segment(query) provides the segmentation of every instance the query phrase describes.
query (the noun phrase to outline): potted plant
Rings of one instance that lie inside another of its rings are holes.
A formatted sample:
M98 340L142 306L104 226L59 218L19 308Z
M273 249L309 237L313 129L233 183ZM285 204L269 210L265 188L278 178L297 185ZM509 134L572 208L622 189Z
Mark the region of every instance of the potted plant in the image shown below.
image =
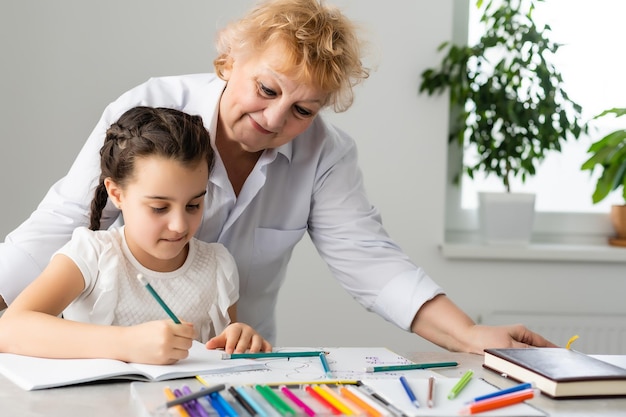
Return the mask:
M612 192L622 188L622 197L626 203L626 128L618 128L603 137L591 145L588 151L592 156L582 164L581 169L593 172L598 165L602 171L596 182L596 186L591 198L594 204L603 200ZM626 204L613 204L611 208L610 217L617 236L608 240L610 244L618 246L626 246ZM611 115L618 117L626 115L626 108L611 108L595 116L593 120Z
M563 91L561 74L549 60L559 49L559 45L548 38L549 26L538 27L533 18L535 4L543 0L516 0L484 3L480 0L475 4L481 11L481 21L487 29L475 45L458 45L445 41L438 49L446 53L438 68L429 68L422 73L420 91L431 95L448 91L452 114L450 140L465 150L474 150L477 156L475 161L463 164L463 171L457 174L454 180L457 184L464 172L471 180L478 171L499 178L505 192L495 196L506 213L500 225L493 226L486 224L487 220L498 221L492 212L485 214L486 201L493 193L479 195L483 241L529 242L534 214L534 195L511 193L511 180L518 177L522 182L535 174L538 166L548 152L561 150L562 143L570 138L578 138L587 126L580 122L581 107ZM520 236L510 238L501 235L503 228L521 224L524 218L528 223ZM527 214L523 214L506 201L502 203L503 198L526 200ZM496 233L494 239L488 235L490 230Z

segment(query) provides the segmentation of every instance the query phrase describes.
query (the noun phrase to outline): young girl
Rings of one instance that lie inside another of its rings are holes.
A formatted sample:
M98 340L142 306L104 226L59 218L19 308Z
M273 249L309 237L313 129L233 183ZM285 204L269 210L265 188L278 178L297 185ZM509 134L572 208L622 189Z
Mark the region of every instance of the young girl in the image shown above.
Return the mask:
M187 357L193 338L207 343L207 348L225 348L226 352L267 351L272 347L250 326L236 322L235 302L238 298L238 274L233 258L222 244L202 242L193 237L201 224L208 178L213 159L209 135L200 118L173 109L136 107L127 111L108 130L101 151L101 174L91 206L90 230L84 227L76 229L70 242L57 252L41 275L13 302L0 319L0 351L48 358L111 358L131 362L170 364ZM122 211L125 226L99 231L102 211L109 200ZM185 320L180 324L175 323L138 279L140 275L144 276L176 315Z

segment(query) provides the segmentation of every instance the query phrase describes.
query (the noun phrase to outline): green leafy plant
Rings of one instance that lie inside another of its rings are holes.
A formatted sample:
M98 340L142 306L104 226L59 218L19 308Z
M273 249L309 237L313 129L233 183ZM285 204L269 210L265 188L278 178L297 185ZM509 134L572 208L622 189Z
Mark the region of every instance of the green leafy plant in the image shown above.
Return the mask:
M593 172L598 165L602 172L596 183L596 187L592 196L592 200L594 204L599 202L606 198L610 193L622 186L622 196L626 203L626 128L622 128L611 132L599 140L592 144L588 150L592 155L588 160L584 162L581 168L583 170L589 170ZM612 114L616 117L620 117L626 115L626 108L613 108L604 111L593 118L596 119Z
M536 174L537 167L549 151L561 151L562 142L570 138L576 139L588 128L580 120L581 106L570 99L562 87L562 75L549 60L561 46L548 39L549 25L539 28L533 19L535 4L543 0L488 1L482 11L481 21L487 29L475 46L456 45L444 41L438 51L447 51L439 67L424 70L419 91L431 95L448 91L453 114L450 141L457 140L462 147L475 147L478 159L463 168L471 179L476 171L499 177L508 193L512 178L518 177L523 181ZM479 0L476 5L479 9L483 8L483 2ZM460 173L454 180L459 181Z

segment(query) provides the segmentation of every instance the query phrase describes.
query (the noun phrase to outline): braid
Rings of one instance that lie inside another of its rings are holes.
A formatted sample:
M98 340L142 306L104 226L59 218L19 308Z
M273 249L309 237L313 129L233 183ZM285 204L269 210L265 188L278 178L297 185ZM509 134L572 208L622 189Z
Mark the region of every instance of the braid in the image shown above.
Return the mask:
M108 201L108 193L104 184L104 180L108 177L117 178L116 172L117 170L117 161L120 153L126 146L128 142L133 136L131 132L117 123L114 123L107 129L104 144L100 150L101 162L101 172L98 185L95 190L90 209L90 219L89 228L92 230L99 230L101 226L101 221L102 213Z
M100 222L103 210L106 205L108 197L107 191L103 181L101 181L95 190L95 194L91 204L90 226L88 227L92 230L100 230Z

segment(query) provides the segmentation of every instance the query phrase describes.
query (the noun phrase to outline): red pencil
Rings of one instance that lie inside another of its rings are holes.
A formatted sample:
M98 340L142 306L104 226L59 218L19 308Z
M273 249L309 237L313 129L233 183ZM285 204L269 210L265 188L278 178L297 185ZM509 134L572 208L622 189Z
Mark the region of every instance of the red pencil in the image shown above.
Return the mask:
M341 411L339 410L332 404L324 398L310 386L306 384L305 389L313 398L314 398L323 405L330 410L332 414L337 415L341 415Z

